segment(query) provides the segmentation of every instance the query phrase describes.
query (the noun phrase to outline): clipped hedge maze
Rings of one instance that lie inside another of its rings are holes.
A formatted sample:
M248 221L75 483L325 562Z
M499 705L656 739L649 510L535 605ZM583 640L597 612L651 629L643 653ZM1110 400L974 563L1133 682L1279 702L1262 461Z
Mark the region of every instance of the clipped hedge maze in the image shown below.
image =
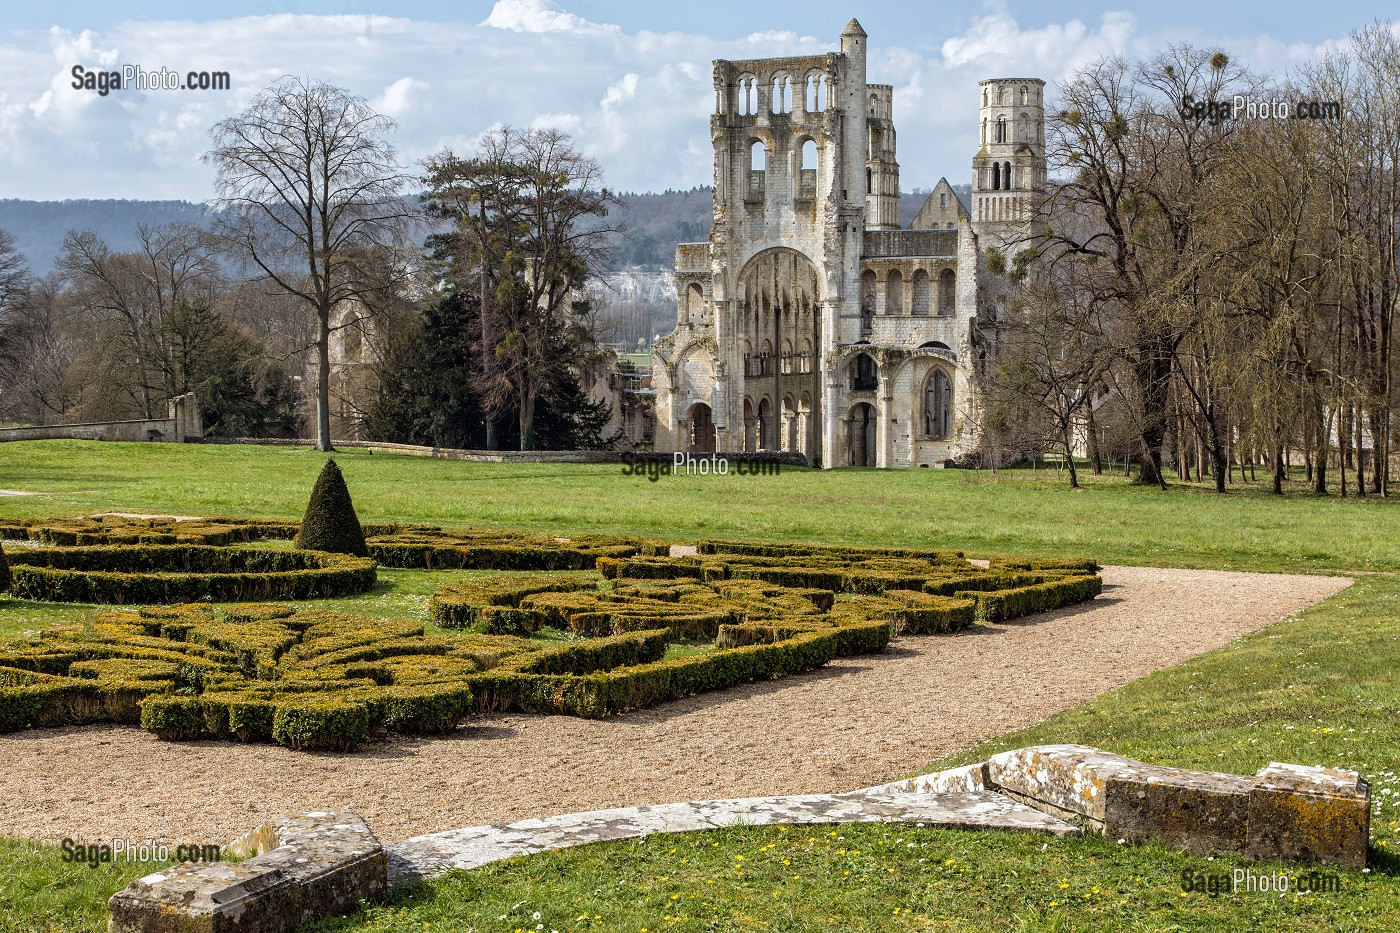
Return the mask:
M593 569L598 558L669 554L670 543L645 539L603 535L579 535L565 537L490 530L446 531L433 526L365 526L370 556L385 567L439 570L480 570L560 571Z
M389 622L274 604L233 606L221 612L201 604L98 613L92 622L50 628L36 641L0 645L0 733L36 726L111 722L137 724L165 739L214 738L276 742L295 749L350 750L374 732L435 733L453 729L473 710L469 677L530 646L508 639L449 638L425 636L422 624L404 620Z
M377 581L373 559L311 551L221 547L204 545L156 544L20 549L9 555L11 570L10 592L17 597L45 601L127 604L177 603L204 599L218 601L332 598L369 591Z
M813 669L838 657L880 651L894 634L938 634L1079 602L1097 596L1102 584L1093 561L997 561L982 569L955 552L773 545L703 540L692 557L660 556L670 549L655 542L604 537L564 538L385 526L368 536L371 555L394 565L509 569L444 584L430 602L436 621L452 633L427 636L422 625L406 620L386 622L277 604L231 606L185 605L99 613L89 623L48 629L35 641L0 644L0 731L100 721L137 724L163 738L274 741L295 749L349 750L376 733L428 734L451 730L471 713L509 710L604 717L694 694ZM329 555L313 552L237 549L240 553ZM16 563L20 574L53 568ZM81 549L34 549L49 555ZM167 545L126 548L137 554Z

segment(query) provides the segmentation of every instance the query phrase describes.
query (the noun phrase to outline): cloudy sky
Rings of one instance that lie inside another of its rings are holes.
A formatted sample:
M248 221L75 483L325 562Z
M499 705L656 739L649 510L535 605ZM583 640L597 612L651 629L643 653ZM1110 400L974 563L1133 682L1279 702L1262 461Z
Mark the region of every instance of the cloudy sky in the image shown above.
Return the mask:
M1173 41L1220 46L1258 70L1279 74L1338 45L1352 30L1374 20L1397 21L1393 2L1231 2L1186 0L1164 3L907 0L903 2L703 0L686 3L591 0L439 0L410 4L357 0L292 2L152 0L130 4L93 2L9 7L0 26L0 198L208 198L212 174L200 160L212 124L243 109L259 90L283 74L308 75L350 88L397 121L396 145L407 164L445 147L468 154L477 135L499 123L561 127L602 164L608 185L625 192L685 188L710 182L711 61L833 51L846 20L857 15L870 36L869 80L893 85L903 188L967 180L975 133L977 80L1004 74L1040 76L1052 83L1102 54L1147 55ZM229 91L127 90L104 95L72 88L74 65L93 71L122 68L228 71Z

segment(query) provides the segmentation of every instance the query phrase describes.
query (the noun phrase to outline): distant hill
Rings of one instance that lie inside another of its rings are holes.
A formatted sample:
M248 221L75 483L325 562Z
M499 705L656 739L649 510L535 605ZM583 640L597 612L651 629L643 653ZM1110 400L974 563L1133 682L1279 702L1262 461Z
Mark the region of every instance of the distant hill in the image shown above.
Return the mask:
M100 200L32 201L16 199L0 199L0 227L14 235L32 270L40 274L51 271L62 249L62 242L68 230L94 229L115 251L127 251L137 248L136 229L140 224L157 225L178 222L203 224L202 205L186 201Z
M135 231L139 224L157 225L175 222L205 223L201 205L190 201L94 200L40 201L0 198L0 227L14 235L33 272L43 274L53 269L68 230L92 229L117 252L136 248ZM611 271L632 267L670 268L677 243L707 241L713 209L712 188L705 186L682 191L620 194L624 205L607 223L623 222L629 234L618 242ZM900 222L907 228L930 192L918 189L900 196ZM954 189L966 204L970 196L970 185L954 185Z

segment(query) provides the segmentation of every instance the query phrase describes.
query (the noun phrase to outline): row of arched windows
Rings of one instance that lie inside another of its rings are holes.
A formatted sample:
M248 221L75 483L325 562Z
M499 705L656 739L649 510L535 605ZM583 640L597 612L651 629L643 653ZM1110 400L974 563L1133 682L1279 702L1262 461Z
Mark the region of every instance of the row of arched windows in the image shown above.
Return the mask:
M749 171L766 171L768 156L767 146L760 140L753 140L750 146ZM815 141L809 138L801 142L799 170L815 169L818 167L818 148Z
M913 274L909 289L910 305L907 313L926 315L935 310L931 305L934 298L931 289L930 273L923 269L916 269ZM894 315L906 313L905 296L906 291L903 274L898 268L887 272L885 279L885 314ZM936 314L941 315L951 315L955 312L956 290L956 276L952 269L944 269L938 276ZM862 313L873 316L876 300L877 274L872 270L866 269L862 274Z
M1017 121L1015 139L1011 139L1008 134L1008 121L1004 115L998 117L992 127L991 143L1030 142L1043 143L1043 128L1037 123L1032 131L1032 122L1027 114L1022 113ZM986 118L982 119L981 135L981 143L988 144L988 122Z
M1031 91L1030 87L1026 85L1019 86L1019 101L1022 106L1035 102L1034 96ZM996 103L999 105L1005 105L1006 101L1006 87L999 86L997 89L997 96ZM989 105L989 94L988 89L984 87L982 93L982 106L985 107Z
M802 90L802 100L804 113L818 113L826 110L830 79L820 72L813 72L806 77ZM768 97L770 112L774 114L791 114L793 110L795 88L793 79L784 72L774 76ZM755 76L745 75L739 78L736 85L737 95L737 113L742 116L758 115L760 107L759 87Z

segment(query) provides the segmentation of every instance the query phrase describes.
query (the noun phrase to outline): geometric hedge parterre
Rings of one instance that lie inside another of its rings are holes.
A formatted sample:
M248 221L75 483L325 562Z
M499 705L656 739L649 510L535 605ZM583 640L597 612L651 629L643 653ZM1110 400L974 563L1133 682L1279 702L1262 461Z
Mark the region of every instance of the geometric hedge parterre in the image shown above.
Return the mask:
M837 657L880 651L894 634L938 634L1080 602L1098 595L1102 584L1093 561L996 561L982 569L955 552L700 541L696 556L669 557L666 543L609 536L560 537L492 531L451 532L422 527L366 526L371 558L392 566L506 571L446 583L429 603L439 625L462 631L428 636L416 621L383 621L274 604L215 607L193 604L99 613L87 623L50 628L35 641L0 642L0 733L38 726L100 722L132 723L167 739L213 738L277 742L295 749L350 750L374 734L447 732L475 712L512 710L603 717L693 694L813 669ZM67 549L43 548L11 556L17 575L42 570L30 557ZM240 553L328 554L237 548ZM686 641L688 650L668 658L668 645ZM563 631L548 641L530 639L545 629ZM281 522L272 535L285 538L294 525ZM212 521L190 533L221 533Z

